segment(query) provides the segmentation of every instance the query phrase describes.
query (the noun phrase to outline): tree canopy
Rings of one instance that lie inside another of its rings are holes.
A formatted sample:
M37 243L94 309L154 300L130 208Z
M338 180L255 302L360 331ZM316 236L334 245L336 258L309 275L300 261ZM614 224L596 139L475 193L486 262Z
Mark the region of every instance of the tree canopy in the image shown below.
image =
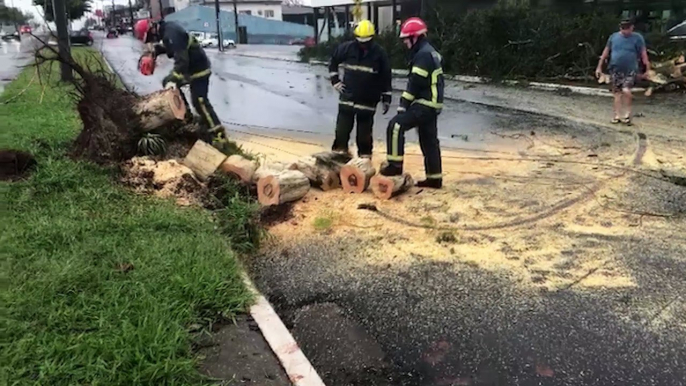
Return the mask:
M90 11L91 0L66 0L67 15L69 20L73 20L80 19L86 12ZM33 0L34 4L42 7L44 11L45 19L48 21L54 21L54 14L52 6L53 3L52 0Z
M8 7L4 5L0 5L0 22L11 24L25 24L31 19L30 15L23 13L19 8Z

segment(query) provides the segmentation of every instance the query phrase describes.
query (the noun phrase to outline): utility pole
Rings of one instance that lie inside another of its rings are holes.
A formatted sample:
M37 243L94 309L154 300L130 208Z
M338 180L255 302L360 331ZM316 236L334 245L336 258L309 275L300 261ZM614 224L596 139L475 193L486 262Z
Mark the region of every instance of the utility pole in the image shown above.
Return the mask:
M134 23L134 17L132 5L131 0L128 0L128 4L130 16L130 25L132 29L132 33L134 34L135 37L135 31L133 31Z
M233 0L234 24L235 22L235 32L236 38L235 43L238 44L240 43L239 30L239 20L237 6L237 0Z
M115 25L115 5L114 0L112 0L112 6L111 17L111 21L112 25L111 26L112 28L116 28Z
M159 7L160 20L162 20L164 19L163 4L163 0L160 0L158 1ZM154 15L153 16L154 18Z
M73 75L71 65L71 58L69 42L69 35L67 29L67 17L65 0L54 0L55 22L57 30L58 45L59 49L61 74L61 80L64 82L69 82L73 80Z
M215 4L216 24L218 40L218 49L220 52L224 51L223 43L223 39L221 27L220 16L220 9L219 0L215 0Z

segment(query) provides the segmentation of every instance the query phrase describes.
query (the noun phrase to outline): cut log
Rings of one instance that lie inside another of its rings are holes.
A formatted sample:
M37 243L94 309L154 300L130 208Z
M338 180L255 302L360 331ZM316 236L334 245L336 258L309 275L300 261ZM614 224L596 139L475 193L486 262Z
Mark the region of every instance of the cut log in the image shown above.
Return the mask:
M319 153L315 153L312 157L316 159L319 165L327 167L333 171L338 175L342 167L349 162L352 158L349 154L345 153L333 152L323 152Z
M245 183L251 183L253 180L253 176L259 165L257 161L250 160L238 155L232 155L225 160L221 165L221 170L228 175L236 177Z
M186 112L186 107L181 96L179 89L166 89L144 96L140 102L133 108L140 118L143 131L150 131L163 126L176 120L184 120Z
M191 169L200 180L205 180L216 171L219 166L227 159L227 156L212 146L199 139L191 149L184 159L183 164Z
M405 192L414 186L414 179L408 174L404 174L400 176L384 176L379 174L371 178L371 188L375 196L380 199L389 199Z
M340 174L340 178L344 192L347 193L363 193L369 186L371 178L375 175L376 171L372 164L371 159L365 158L355 158L342 167Z
M291 168L297 170L303 173L310 181L311 185L324 191L332 190L340 187L339 173L336 171L341 169L334 162L322 162L313 156L300 158Z
M258 196L258 200L263 206L277 205L298 200L305 196L310 188L310 181L302 172L295 170L285 170L275 174L266 176L259 179L257 184Z
M275 162L267 163L262 165L257 169L253 175L253 182L257 183L259 179L272 175L277 174L283 171L288 170L295 170L295 163Z

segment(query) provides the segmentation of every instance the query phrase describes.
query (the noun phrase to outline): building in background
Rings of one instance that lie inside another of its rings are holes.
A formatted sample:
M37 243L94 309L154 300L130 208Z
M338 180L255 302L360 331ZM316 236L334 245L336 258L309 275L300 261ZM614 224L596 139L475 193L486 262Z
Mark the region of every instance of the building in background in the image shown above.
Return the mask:
M236 0L238 13L253 16L282 21L282 0ZM233 12L233 0L220 0L219 2L221 10ZM194 3L195 4L209 6L214 6L214 0L201 0Z
M314 35L313 27L309 26L256 16L238 12L239 28L244 31L240 34L247 39L242 40L236 38L236 31L233 12L227 12L224 7L220 13L220 21L223 39L231 39L238 43L259 44L290 44L295 41L300 41ZM178 22L190 33L213 34L217 33L215 10L214 6L192 5L184 9L165 16L166 20Z

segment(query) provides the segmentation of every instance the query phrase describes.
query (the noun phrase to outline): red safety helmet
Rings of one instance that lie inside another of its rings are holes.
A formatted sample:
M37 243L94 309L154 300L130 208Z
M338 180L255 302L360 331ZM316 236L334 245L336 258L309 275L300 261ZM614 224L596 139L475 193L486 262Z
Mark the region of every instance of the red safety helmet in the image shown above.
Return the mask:
M426 35L428 30L426 23L421 19L417 17L413 17L406 20L402 25L400 31L400 38L405 38L416 37L422 35Z
M136 22L134 28L134 33L136 38L142 40L144 40L147 32L152 23L149 19L143 19Z
M149 76L153 74L155 69L155 60L152 54L144 55L140 57L138 65L140 73L146 76Z

